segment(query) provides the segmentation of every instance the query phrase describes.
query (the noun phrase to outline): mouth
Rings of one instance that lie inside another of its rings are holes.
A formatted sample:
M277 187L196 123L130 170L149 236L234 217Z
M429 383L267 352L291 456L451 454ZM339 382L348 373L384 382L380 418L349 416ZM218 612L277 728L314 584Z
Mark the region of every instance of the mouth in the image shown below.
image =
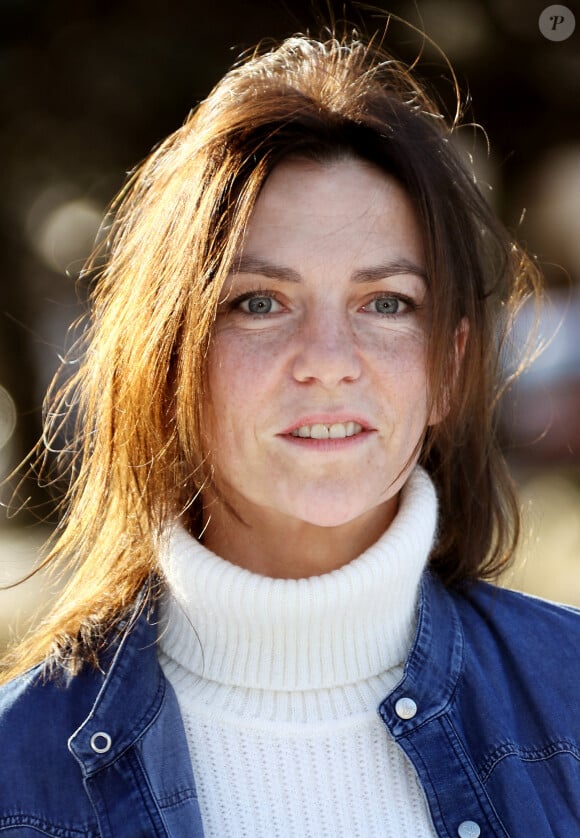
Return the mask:
M325 423L304 424L294 429L290 432L290 436L308 439L315 439L319 440L326 439L342 439L359 434L363 431L363 426L359 423L352 420L347 422L337 422L329 424Z
M318 450L334 450L344 447L349 447L370 437L376 430L364 418L343 412L339 414L313 414L301 417L279 434L284 440Z

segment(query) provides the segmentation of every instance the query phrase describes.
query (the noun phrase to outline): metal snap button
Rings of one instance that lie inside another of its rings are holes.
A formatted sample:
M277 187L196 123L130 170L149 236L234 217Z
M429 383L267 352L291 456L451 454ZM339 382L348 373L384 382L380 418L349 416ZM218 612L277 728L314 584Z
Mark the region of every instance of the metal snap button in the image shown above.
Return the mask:
M395 703L395 711L399 718L406 720L414 718L417 713L418 709L416 702L409 697L402 697Z
M459 825L458 830L458 834L459 838L478 838L481 834L481 830L479 826L476 822L470 821L464 821Z
M112 745L112 740L109 734L102 731L100 731L93 734L90 740L90 746L94 752L100 754L108 752Z

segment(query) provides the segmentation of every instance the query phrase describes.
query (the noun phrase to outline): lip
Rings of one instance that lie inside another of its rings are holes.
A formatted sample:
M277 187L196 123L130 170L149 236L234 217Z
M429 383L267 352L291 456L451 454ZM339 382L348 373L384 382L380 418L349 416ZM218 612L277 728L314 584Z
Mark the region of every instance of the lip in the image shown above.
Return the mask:
M361 426L363 432L377 430L364 418L350 413L343 412L333 414L327 413L309 414L298 419L277 435L282 436L286 436L291 435L294 430L306 425L310 426L316 424L332 425L333 424L345 424L348 422L355 422ZM352 436L346 439L353 439Z
M283 442L298 448L312 452L329 452L336 453L342 450L347 450L355 448L371 439L376 432L372 430L364 430L352 436L348 437L331 439L319 439L295 437L291 435L281 435L280 438Z

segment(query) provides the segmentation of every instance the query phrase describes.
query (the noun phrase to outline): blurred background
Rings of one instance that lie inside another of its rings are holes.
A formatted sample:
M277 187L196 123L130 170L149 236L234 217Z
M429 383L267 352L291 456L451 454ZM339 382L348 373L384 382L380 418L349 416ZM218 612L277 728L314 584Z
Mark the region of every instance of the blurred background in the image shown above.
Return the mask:
M451 59L465 100L471 101L465 121L483 124L489 140L481 129L465 128L457 136L462 148L471 156L482 190L509 228L539 258L546 274L548 297L536 339L546 350L503 402L501 435L521 492L527 530L516 565L504 579L507 585L580 606L580 2L567 2L579 25L568 39L553 42L541 33L537 21L548 3L531 0L420 0L414 3L376 0L372 7L328 1L281 0L208 3L198 0L158 3L145 0L0 0L0 155L5 173L0 203L0 476L5 478L41 435L42 398L66 345L66 328L82 311L83 290L77 281L109 201L121 186L127 172L184 119L241 52L263 39L307 31L318 34L331 9L367 33L384 28L386 11L398 15L424 30ZM10 583L30 570L54 521L47 492L28 480L8 513L0 508L0 584ZM25 584L0 593L0 645L39 616L50 596L42 573ZM441 54L393 20L385 43L400 59L414 59L424 46L418 71L453 108L453 88ZM517 334L525 336L535 314L524 310ZM14 482L1 490L0 499L9 505ZM29 500L19 514L13 514L24 498Z

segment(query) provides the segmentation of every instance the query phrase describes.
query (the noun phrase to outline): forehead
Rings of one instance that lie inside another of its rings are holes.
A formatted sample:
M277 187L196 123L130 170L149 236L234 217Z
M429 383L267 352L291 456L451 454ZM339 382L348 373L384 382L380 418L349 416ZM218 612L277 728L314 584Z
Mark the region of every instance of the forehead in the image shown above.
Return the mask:
M332 262L346 258L380 258L387 250L392 257L394 250L402 257L422 262L422 236L411 199L397 179L367 161L349 157L324 163L296 158L285 160L274 169L263 186L248 224L242 247L243 256L270 256L277 254L285 258L292 257L296 261L318 252Z

